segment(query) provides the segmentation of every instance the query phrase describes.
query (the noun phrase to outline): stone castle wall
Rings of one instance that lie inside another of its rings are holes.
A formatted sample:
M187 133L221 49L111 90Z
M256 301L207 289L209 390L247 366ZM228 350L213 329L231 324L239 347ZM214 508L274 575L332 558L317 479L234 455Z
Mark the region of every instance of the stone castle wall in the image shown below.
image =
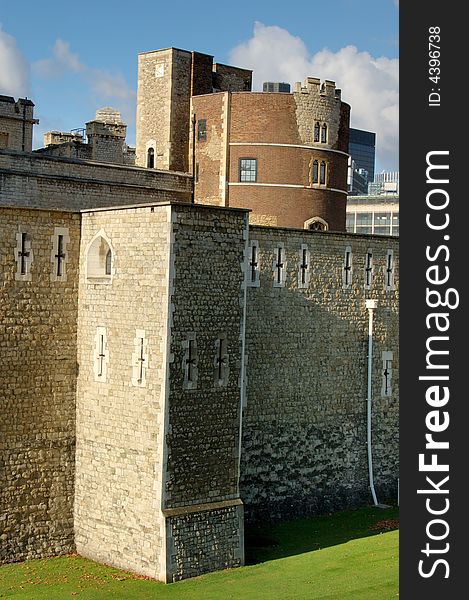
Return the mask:
M168 581L190 576L194 570L187 553L194 530L202 532L197 551L206 556L198 572L239 565L243 561L241 531L233 532L233 518L238 525L243 513L238 491L239 460L241 340L243 317L242 261L244 254L246 221L245 212L169 206L83 213L78 331L77 448L75 514L77 552L94 559ZM112 250L112 274L95 280L85 266L93 238L99 233ZM184 358L188 336L194 335L197 378L193 387L185 384ZM135 338L144 335L145 385L135 382ZM215 377L216 344L221 338L225 341L227 380L220 383ZM96 372L98 335L106 334L101 350L106 375L100 377ZM206 287L216 290L214 303L208 302Z
M160 447L162 443L164 401L168 283L168 255L170 228L170 206L84 213L81 250L78 356L79 371L77 401L77 446L75 524L77 550L85 556L153 577L159 577L162 567L164 530L160 515L161 459ZM99 232L110 244L112 251L112 277L101 281L88 277L85 266L89 244ZM105 376L100 378L96 371L99 331L104 331ZM139 383L135 373L139 365L139 335L144 339L144 382Z
M3 307L7 353L2 355L3 415L15 415L1 422L6 479L2 500L7 518L1 539L2 560L38 557L74 550L97 560L169 582L212 570L243 565L243 512L249 520L303 516L370 502L366 455L367 297L378 301L374 324L373 405L373 452L376 487L380 501L395 495L398 470L398 347L397 343L398 241L393 238L254 227L248 233L246 211L211 207L172 204L85 212L77 214L21 209L2 209L2 260L6 266ZM53 279L53 234L68 228L66 282ZM31 277L18 278L18 236L25 229L30 234ZM98 237L112 252L109 273L98 273L89 253ZM392 393L383 396L383 352L391 353ZM393 285L384 289L388 250L393 250ZM372 286L365 290L365 254L372 252ZM351 284L344 287L345 252L350 252ZM252 264L251 244L257 244L256 264ZM304 283L301 279L301 264L307 268ZM279 247L282 273L278 280ZM247 389L240 387L245 371ZM74 460L76 415L76 466Z
M241 525L243 512L238 489L239 467L242 349L244 316L243 263L247 229L247 216L246 212L203 207L178 207L173 208L173 268L172 281L169 380L165 445L165 466L163 498L164 513L167 518L168 543L167 560L167 580L174 580L220 568L240 566L244 560ZM199 560L195 568L194 547ZM188 372L188 359L193 361Z
M150 147L154 148L157 168L188 172L191 164L190 146L192 142L191 138L191 98L217 91L247 91L251 89L252 71L225 65L213 63L213 56L197 52L191 52L175 48L170 48L139 54L137 105L136 165L147 167L147 152Z
M233 501L196 507L195 511L165 511L167 522L169 570L167 582L173 582L217 570L239 567L244 564L244 515L241 501Z
M297 84L292 95L296 106L296 118L299 135L303 144L312 145L314 141L313 132L313 125L315 121L324 122L328 125L327 143L321 145L327 148L348 152L348 133L341 131L341 118L349 113L350 107L341 101L340 90L336 89L334 82L326 80L322 84L318 78L308 77L303 86ZM345 138L341 133L347 133Z
M381 501L396 495L398 472L398 313L397 240L388 237L350 235L251 227L249 240L258 242L258 259L260 267L260 286L248 288L246 337L247 369L247 394L243 417L243 442L241 456L241 495L248 519L286 518L345 508L371 502L367 466L366 427L368 315L364 299L373 298L378 300L374 323L373 378L373 451L376 488ZM382 397L383 351L392 351L392 396ZM383 282L388 248L394 251L396 290L386 291ZM274 266L279 245L283 245L286 278L284 286L274 287ZM344 255L347 247L352 250L352 285L343 290ZM308 251L309 281L305 287L299 286L300 254L305 247ZM373 254L373 280L371 289L364 289L365 254L369 251Z
M170 144L169 169L188 172L188 146L190 126L189 120L191 91L196 84L196 78L199 71L203 74L205 64L203 60L205 55L196 55L198 60L194 61L193 53L180 50L173 49L173 58L171 76L171 85ZM204 80L199 83L203 86Z
M173 224L174 258L174 272L172 297L171 354L174 358L170 365L170 388L168 404L169 431L167 437L168 467L165 491L165 509L237 498L238 455L235 451L239 437L240 401L241 343L244 303L242 266L247 229L246 212L203 207L180 207L175 208L176 219ZM185 382L184 360L187 353L187 342L193 336L196 373L194 386L188 386ZM216 366L218 342L222 338L226 347L222 353L227 371L226 380L218 381Z
M103 122L95 120L87 123L86 128L88 143L91 148L91 160L116 164L124 164L124 153L126 130L126 125L122 122L115 123L109 122Z
M137 204L169 200L191 201L192 179L186 174L143 169L118 165L108 165L71 159L20 153L9 151L0 151L0 206L21 206L31 208L52 208L73 211L90 208Z
M75 456L76 351L80 215L50 211L33 211L17 208L0 208L0 262L1 266L0 305L0 461L1 468L0 503L0 562L37 558L74 551L73 507ZM56 277L57 232L63 235L65 257L62 277ZM27 235L25 243L25 274L21 275L21 238L23 233Z

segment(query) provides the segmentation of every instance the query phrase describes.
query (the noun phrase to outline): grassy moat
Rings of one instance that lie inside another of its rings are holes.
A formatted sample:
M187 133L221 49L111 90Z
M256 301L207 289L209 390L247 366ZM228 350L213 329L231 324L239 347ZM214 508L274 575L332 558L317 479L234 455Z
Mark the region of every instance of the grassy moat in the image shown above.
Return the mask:
M216 572L192 579L168 585L95 563L76 555L24 562L0 567L0 598L55 600L74 598L86 600L120 599L125 600L245 600L327 600L384 600L398 598L398 508L383 509L367 507L361 509L277 524L246 528L246 567Z

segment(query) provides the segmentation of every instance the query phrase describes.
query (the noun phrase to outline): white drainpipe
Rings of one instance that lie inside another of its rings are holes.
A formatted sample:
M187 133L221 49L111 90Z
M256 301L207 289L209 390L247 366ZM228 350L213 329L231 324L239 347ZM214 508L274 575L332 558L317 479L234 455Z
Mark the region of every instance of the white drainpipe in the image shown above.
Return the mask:
M368 310L369 315L368 338L368 368L367 391L367 440L368 460L369 482L374 504L376 506L378 503L374 486L372 455L372 436L371 419L372 397L372 361L373 339L373 322L374 310L377 308L378 300L366 299L366 307Z

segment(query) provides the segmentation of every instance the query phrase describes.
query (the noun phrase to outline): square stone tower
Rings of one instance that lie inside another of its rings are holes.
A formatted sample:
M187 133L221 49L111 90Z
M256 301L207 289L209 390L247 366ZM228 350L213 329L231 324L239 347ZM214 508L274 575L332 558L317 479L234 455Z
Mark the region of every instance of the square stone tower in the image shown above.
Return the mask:
M102 162L109 162L115 164L123 164L124 160L124 149L127 125L122 121L120 113L114 109L109 107L105 107L96 111L95 119L86 123L86 132L91 152L91 160Z
M247 240L247 212L238 210L170 204L155 206L84 212L81 260L85 268L80 277L78 356L75 527L77 552L90 558L169 582L218 569L243 565L243 507L239 494L239 478L244 336L246 290L242 268Z
M138 81L136 135L136 166L187 172L189 168L190 102L192 96L227 90L251 91L252 71L220 64L213 64L213 56L197 52L171 48L142 53L138 57Z
M0 149L8 149L32 152L33 125L40 122L33 117L34 105L32 101L26 98L19 98L16 102L13 97L0 95Z

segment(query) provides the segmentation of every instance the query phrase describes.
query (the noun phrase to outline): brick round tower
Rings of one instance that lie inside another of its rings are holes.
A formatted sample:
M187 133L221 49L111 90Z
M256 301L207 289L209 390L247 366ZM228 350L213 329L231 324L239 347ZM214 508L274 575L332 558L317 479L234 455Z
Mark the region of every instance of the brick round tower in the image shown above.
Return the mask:
M340 91L331 80L321 83L317 78L308 78L302 87L298 82L293 93L237 92L192 97L193 113L196 117L195 153L196 169L196 201L252 209L250 221L257 224L338 231L345 231L349 121L350 106L341 101Z

